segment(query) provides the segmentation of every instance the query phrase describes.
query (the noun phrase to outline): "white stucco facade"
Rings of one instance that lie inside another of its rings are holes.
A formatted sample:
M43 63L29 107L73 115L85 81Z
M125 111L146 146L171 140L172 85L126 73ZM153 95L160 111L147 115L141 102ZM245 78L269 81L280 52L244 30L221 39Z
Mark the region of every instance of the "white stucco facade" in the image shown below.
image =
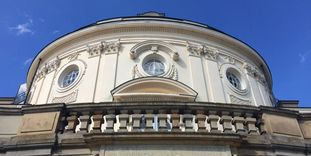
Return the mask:
M48 45L37 55L28 72L27 83L30 88L30 95L27 102L36 105L50 103L93 103L113 101L142 101L146 100L211 102L250 105L257 106L261 105L272 106L272 79L268 66L256 51L244 43L232 37L207 26L187 21L162 17L145 17L141 16L113 19L99 22L61 37ZM160 61L161 73L153 76L144 69L144 65L151 59ZM77 76L67 86L63 86L64 77L72 71L77 71ZM228 79L228 73L233 74L239 83L234 86Z

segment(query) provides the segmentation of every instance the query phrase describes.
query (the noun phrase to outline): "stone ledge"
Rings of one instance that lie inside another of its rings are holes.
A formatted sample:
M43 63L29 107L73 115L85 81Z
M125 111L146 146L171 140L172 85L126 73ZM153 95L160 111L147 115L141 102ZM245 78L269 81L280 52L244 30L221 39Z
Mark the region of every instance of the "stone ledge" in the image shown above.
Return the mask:
M46 104L42 105L26 105L21 108L21 109L24 114L35 113L50 112L63 111L65 108L65 104Z
M199 132L195 133L187 132L160 132L155 133L151 132L120 132L118 133L89 133L83 135L86 143L91 146L97 145L110 144L160 144L203 144L224 145L239 146L244 136L237 134L231 134L209 133Z
M3 148L7 151L14 150L26 149L43 148L50 147L54 146L54 145L56 141L56 134L52 133L48 133L50 134L45 134L27 135L11 137L10 140L9 140L3 144Z

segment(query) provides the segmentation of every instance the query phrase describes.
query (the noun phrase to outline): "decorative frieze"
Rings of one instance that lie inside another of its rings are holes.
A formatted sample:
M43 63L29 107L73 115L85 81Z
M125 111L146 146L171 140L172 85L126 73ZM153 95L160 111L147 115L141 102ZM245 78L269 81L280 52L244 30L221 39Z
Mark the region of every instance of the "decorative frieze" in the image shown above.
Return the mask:
M37 72L36 77L35 75L35 80L39 80L44 77L45 77L45 75L55 70L59 67L60 63L60 60L57 56L56 58L52 60L47 63L45 63L43 67L40 68Z
M260 72L258 68L248 63L244 63L243 66L247 73L249 75L255 78L260 82L264 84L266 84L265 76Z
M89 46L87 46L87 51L89 54L89 58L91 57L95 57L100 55L102 53L109 54L118 53L120 48L120 42L118 41L110 42L106 42L104 41L100 43L95 45Z
M217 49L215 48L214 48L204 45L197 46L189 44L188 42L187 45L187 49L190 53L190 55L197 56L202 56L207 59L216 60L218 56L219 53Z
M235 64L236 60L236 59L231 56L225 55L224 58L226 62L231 64Z
M87 46L87 51L89 54L89 58L98 56L102 53L103 49L103 44L102 43L95 45L91 46Z
M163 77L170 78L170 79L177 80L178 78L178 73L177 68L173 65L172 65L168 72L164 75L163 76ZM133 67L132 73L132 77L133 79L136 78L144 77L149 76L145 74L140 71L137 64Z
M110 42L102 42L103 46L103 51L107 56L107 54L111 54L118 53L120 49L121 45L119 39L118 41Z

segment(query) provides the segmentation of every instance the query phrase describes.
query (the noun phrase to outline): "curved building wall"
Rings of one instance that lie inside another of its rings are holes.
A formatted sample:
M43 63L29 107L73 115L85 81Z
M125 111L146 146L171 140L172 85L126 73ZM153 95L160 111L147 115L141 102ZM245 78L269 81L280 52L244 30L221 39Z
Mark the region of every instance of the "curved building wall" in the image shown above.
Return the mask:
M176 81L193 89L198 94L191 100L206 102L213 102L241 104L258 106L262 105L271 106L272 92L272 82L268 67L259 55L252 49L243 43L229 36L214 30L191 24L174 22L164 18L160 21L152 18L129 20L103 21L96 24L69 34L51 43L38 54L29 71L27 82L31 87L28 102L32 104L57 103L72 103L95 102L117 101L125 98L116 98L112 92L115 88L132 80L152 76L156 79L161 77ZM156 93L161 101L161 95L170 94L170 92L150 89L152 83L143 83L136 86L136 91L140 89L140 96L144 93L152 95ZM177 86L167 90L173 91L182 86L169 82L165 83L159 82L156 84L165 85ZM176 91L173 95L165 99L170 101L178 100L177 95L184 94ZM121 95L133 95L130 89ZM194 94L190 90L188 94Z

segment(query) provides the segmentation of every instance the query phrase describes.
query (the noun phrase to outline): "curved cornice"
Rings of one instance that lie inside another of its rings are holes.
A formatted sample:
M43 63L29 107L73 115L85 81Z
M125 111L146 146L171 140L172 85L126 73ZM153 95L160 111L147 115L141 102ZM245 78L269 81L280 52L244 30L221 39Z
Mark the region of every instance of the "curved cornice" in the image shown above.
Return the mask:
M193 102L196 98L198 94L195 90L181 82L167 78L161 77L156 77L152 76L150 77L143 77L131 80L121 84L112 90L111 93L115 101L136 101L134 100L141 101L186 101Z
M254 61L260 60L261 63L258 64L258 66L262 66L267 78L268 83L270 88L272 88L272 76L269 68L267 64L260 54L253 48L247 44L240 40L236 38L214 28L207 25L196 22L174 18L163 17L145 16L132 16L130 17L112 18L110 19L99 21L66 34L58 38L50 43L46 46L37 54L30 67L28 72L27 79L28 85L34 74L34 70L38 63L40 58L44 58L44 57L48 52L65 43L78 38L85 35L105 30L111 33L115 32L117 29L132 28L132 29L138 26L143 27L153 28L156 30L157 26L161 26L165 29L185 30L189 33L193 33L199 35L214 36L212 37L220 38L224 41L233 45L237 46L245 51L249 51L251 56L252 55L258 59Z

